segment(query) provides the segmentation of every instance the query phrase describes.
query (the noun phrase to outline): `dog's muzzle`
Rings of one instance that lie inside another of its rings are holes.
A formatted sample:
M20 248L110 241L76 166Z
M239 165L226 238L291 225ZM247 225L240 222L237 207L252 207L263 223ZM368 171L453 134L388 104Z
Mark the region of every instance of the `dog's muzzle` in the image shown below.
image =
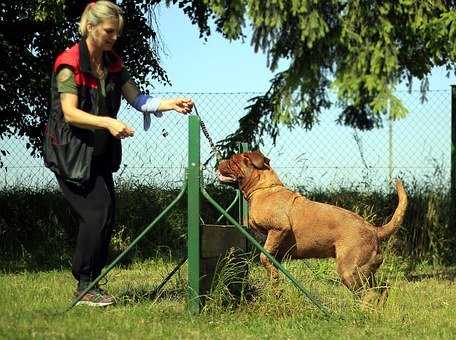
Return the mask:
M237 181L237 179L230 176L226 176L220 173L222 172L218 171L217 172L217 176L220 182L229 183L236 183Z

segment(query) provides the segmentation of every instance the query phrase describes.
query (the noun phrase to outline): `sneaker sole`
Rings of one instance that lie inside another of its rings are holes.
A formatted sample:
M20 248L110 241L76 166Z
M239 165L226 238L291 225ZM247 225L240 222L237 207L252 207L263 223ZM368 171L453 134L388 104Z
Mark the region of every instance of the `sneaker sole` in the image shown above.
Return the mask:
M76 303L76 306L81 305L86 305L94 307L104 307L115 304L113 303L115 302L99 302L99 303L87 301L80 301Z

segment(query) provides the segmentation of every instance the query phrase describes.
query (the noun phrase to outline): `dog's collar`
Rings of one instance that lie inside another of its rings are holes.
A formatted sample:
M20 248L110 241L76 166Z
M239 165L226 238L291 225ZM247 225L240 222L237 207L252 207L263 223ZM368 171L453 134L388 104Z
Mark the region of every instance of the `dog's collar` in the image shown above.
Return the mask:
M251 197L257 192L262 190L269 189L276 187L283 187L283 185L279 184L275 184L270 186L257 188L251 192L247 195L246 200L250 200Z

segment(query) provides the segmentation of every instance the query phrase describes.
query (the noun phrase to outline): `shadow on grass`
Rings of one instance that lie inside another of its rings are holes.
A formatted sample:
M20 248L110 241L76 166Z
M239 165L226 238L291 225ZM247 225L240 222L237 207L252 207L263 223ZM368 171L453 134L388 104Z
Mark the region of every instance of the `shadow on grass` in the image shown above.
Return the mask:
M186 297L187 289L185 286L181 287L175 287L158 290L158 286L152 289L146 287L134 288L129 288L116 294L117 301L122 304L126 304L146 302L155 302L167 300L181 300Z
M452 281L456 281L456 267L453 267L449 268L439 269L439 270L426 273L412 273L410 272L405 275L406 279L409 281L415 282L424 280L429 279L445 280Z
M128 304L148 302L157 302L173 300L180 301L187 299L188 287L183 283L182 285L160 289L160 284L152 288L148 287L129 287L116 294L117 301L121 304ZM242 296L234 294L230 295L230 299L224 299L225 304L233 306L239 305L242 301L247 302L255 300L257 296L259 296L261 289L252 285L247 285L243 291ZM203 303L213 298L210 293L207 295L202 296Z

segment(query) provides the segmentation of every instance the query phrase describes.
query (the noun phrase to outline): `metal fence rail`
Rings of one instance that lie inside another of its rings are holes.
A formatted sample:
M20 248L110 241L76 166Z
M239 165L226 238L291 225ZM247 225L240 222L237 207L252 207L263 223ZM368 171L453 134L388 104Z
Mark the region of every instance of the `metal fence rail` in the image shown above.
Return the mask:
M320 123L310 131L297 128L290 130L283 126L275 147L268 138L262 150L271 160L271 164L286 185L301 186L309 189L321 187L325 188L344 185L354 185L360 188L377 187L386 188L390 179L400 175L406 180L437 181L450 184L451 120L451 90L428 91L427 101L422 102L419 92L403 92L397 93L411 113L406 118L395 122L386 121L383 128L367 132L359 131L335 124L340 109L335 106L321 115ZM123 165L115 176L117 182L127 182L180 188L187 159L187 118L174 112L166 112L162 118L153 119L151 127L147 132L142 130L142 114L124 105L118 117L136 129L135 136L123 141ZM197 105L199 113L214 141L220 140L237 129L239 119L245 114L249 99L261 93L160 93L156 95L165 98L179 96L191 97ZM3 159L4 167L0 169L0 187L16 186L55 186L55 180L51 172L43 167L42 160L31 157L25 146L26 140L13 138L0 141L0 149L10 152ZM211 149L206 140L201 140L202 163L209 157ZM209 170L215 165L212 159L204 176L214 179L214 172Z

